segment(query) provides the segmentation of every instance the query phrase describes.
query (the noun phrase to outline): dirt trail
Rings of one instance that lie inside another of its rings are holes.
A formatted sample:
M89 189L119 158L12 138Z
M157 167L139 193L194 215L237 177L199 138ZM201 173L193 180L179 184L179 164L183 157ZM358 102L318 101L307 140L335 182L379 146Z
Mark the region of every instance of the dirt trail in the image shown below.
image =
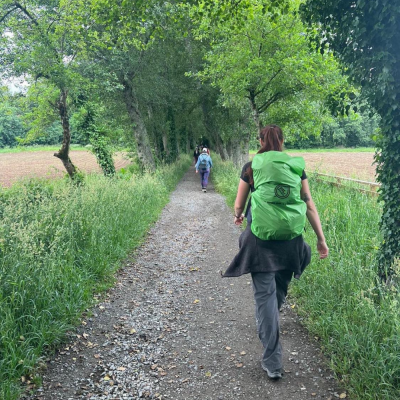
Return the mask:
M198 176L190 169L174 191L158 222L152 228L146 241L132 258L127 260L118 275L116 285L93 310L93 314L71 335L71 343L64 345L48 363L43 379L43 386L34 395L23 397L32 400L90 399L95 400L115 399L229 400L269 399L273 400L334 399L342 393L323 361L318 346L301 326L288 304L281 314L281 326L285 373L283 379L277 382L270 381L260 366L261 346L256 333L250 275L234 279L220 278L220 271L225 269L237 251L240 229L233 224L233 217L224 200L210 185L207 193L202 193Z

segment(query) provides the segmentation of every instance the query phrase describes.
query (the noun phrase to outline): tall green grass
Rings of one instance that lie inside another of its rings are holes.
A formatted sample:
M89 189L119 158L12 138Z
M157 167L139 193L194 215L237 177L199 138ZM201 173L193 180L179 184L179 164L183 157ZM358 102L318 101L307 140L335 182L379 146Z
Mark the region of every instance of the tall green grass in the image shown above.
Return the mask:
M141 243L152 223L156 220L169 198L169 194L190 164L191 159L187 156L171 166L160 168L155 174L131 175L125 172L119 179L111 179L96 175L88 176L82 186L75 186L65 181L30 181L0 192L0 400L13 400L19 397L19 382L21 377L34 374L35 368L46 350L63 340L66 331L77 322L81 314L92 302L93 294L109 286L113 281L113 274L119 266L119 262L133 249Z
M375 257L381 238L379 231L379 222L381 210L375 199L352 189L341 189L322 183L317 183L309 176L312 194L320 214L330 252L329 259L319 260L315 250L316 238L309 225L305 237L313 249L312 262L299 281L294 281L291 286L290 295L298 313L303 316L303 321L313 335L318 337L323 350L330 360L331 366L348 390L351 398L367 400L392 400L400 398L400 316L399 312L400 294L398 286L383 287L378 280ZM231 165L216 159L213 175L216 188L227 197L228 204L233 206L240 172Z

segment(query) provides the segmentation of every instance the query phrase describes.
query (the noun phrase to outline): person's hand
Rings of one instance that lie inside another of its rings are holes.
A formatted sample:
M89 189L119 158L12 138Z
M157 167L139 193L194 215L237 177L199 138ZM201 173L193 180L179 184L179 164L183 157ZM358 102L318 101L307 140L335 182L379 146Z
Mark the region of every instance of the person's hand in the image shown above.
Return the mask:
M240 217L236 217L235 215L234 220L235 225L241 225L243 223L244 215L245 214L241 214Z
M198 171L198 170L195 171L197 175Z
M321 259L327 258L329 253L329 249L325 241L325 240L321 241L318 241L317 244L317 249L319 253Z

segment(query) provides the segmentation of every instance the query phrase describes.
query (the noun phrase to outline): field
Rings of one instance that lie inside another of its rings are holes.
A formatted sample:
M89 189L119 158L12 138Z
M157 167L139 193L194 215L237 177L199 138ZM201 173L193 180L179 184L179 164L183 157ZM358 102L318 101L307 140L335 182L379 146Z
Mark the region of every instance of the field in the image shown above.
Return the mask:
M0 185L3 187L8 187L16 181L23 178L40 177L54 178L64 176L66 173L61 161L53 155L55 151L41 150L43 151L11 153L0 153ZM101 170L97 163L94 155L88 151L82 150L71 150L70 157L74 165L82 171L87 173L94 172L100 172ZM114 157L115 166L117 170L130 164L130 160L125 157L122 153L117 153Z
M372 165L373 161L373 152L299 152L295 151L292 155L299 156L304 156L306 163L306 171L310 172L314 171L373 182L375 181L375 166ZM60 160L53 156L54 151L43 151L12 153L0 153L0 185L4 187L8 187L14 182L20 179L28 177L45 177L50 178L61 177L66 173ZM100 169L93 154L84 150L72 150L70 154L71 159L76 166L85 173L96 172L100 172ZM116 169L123 168L131 162L121 153L117 153L114 158Z
M306 164L306 171L330 174L337 176L345 177L373 182L375 182L375 165L373 165L373 152L334 152L312 153L307 153L295 152L291 155L304 157Z

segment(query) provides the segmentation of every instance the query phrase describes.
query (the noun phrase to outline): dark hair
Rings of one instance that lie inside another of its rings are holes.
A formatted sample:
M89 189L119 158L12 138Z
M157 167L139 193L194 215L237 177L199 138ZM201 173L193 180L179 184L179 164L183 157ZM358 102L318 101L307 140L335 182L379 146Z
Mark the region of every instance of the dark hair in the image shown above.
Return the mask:
M262 141L262 146L258 153L259 154L272 150L277 151L282 151L283 139L283 134L282 130L279 126L275 125L266 125L260 132L259 136Z
M283 133L281 128L277 125L272 124L268 125L261 129L259 136L262 142L262 148L256 153L259 154L273 150L274 151L282 151L283 147ZM246 170L245 175L249 176L249 182L251 186L254 182L253 175L253 171L250 165Z

